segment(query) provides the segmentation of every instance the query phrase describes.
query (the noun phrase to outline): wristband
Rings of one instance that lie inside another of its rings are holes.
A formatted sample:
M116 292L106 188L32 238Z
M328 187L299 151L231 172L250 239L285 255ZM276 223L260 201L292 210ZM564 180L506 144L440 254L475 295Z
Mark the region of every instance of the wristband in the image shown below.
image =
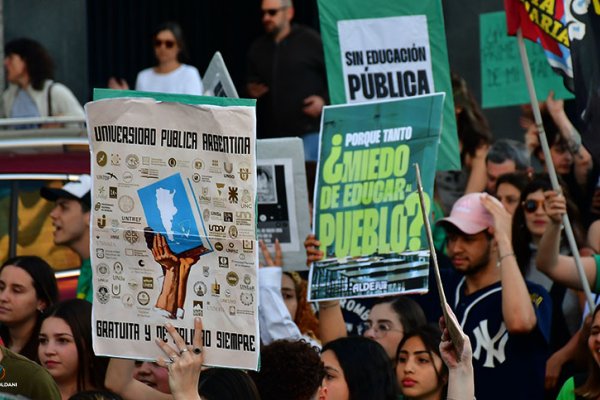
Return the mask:
M511 256L516 257L515 253L513 252L514 253L510 253L503 255L501 255L498 259L498 264L500 264L504 258L511 257Z

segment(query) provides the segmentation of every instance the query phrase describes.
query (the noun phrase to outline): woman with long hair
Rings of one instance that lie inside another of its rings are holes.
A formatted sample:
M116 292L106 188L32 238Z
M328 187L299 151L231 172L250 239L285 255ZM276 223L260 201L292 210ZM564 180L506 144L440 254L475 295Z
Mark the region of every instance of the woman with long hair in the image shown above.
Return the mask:
M577 296L574 292L555 289L556 283L535 268L535 257L537 253L537 248L544 232L549 225L550 219L546 210L544 193L553 189L549 177L545 174L536 174L521 192L520 204L517 208L513 217L512 236L513 246L518 264L526 279L543 286L551 295L556 306L553 315L553 324L552 341L555 345L550 347L562 346L559 342L564 344L564 340L570 338L579 327L581 313ZM573 202L567 200L567 211L572 222L574 233L580 247L584 242L583 231L579 222L579 215L576 207ZM559 322L567 325L562 328L570 330L562 333L555 331ZM570 254L569 248L562 248L561 253ZM568 197L568 193L563 189L564 195Z
M70 90L64 85L53 81L54 77L54 62L46 50L39 42L26 38L19 38L6 43L4 51L5 56L4 63L6 71L6 78L9 84L2 96L3 101L2 112L2 117L14 118L56 116L67 116L84 117L83 108Z
M470 400L474 398L474 387L472 358L472 351L468 336L460 331L462 349L458 350L451 341L444 317L440 317L440 328L430 325L425 325L406 335L398 347L397 356L396 371L399 387L404 399L411 400L443 400L447 398L457 400L461 399ZM447 314L458 328L458 323L451 309L447 306Z
M37 361L38 336L44 311L58 301L58 291L56 279L52 268L41 258L34 256L20 256L7 260L0 268L0 336L5 346L14 352L22 355L32 360Z
M281 291L283 299L291 313L293 311L292 317L302 334L310 337L314 339L318 339L317 335L319 327L319 322L310 304L307 300L307 290L308 286L307 281L300 276L296 271L285 271L282 275L282 287Z
M557 385L574 372L568 369L573 367L568 363L574 356L576 340L572 338L578 333L581 317L581 308L579 298L576 292L562 284L554 281L537 269L535 263L537 250L543 235L550 225L551 221L545 195L552 187L549 177L545 174L538 174L533 176L530 182L526 185L521 194L520 204L517 208L513 217L512 236L513 247L518 264L525 278L544 287L548 292L552 300L552 322L549 341L550 356L546 364L546 390L557 390ZM577 243L581 247L583 243L583 229L579 223L579 214L574 203L568 199L568 192L563 187L563 192L567 199L567 209ZM560 250L561 254L569 255L570 251L564 240ZM549 392L548 397L554 397L556 393ZM563 366L567 367L562 373Z
M135 89L140 91L203 95L203 87L199 72L196 67L186 64L188 56L182 28L177 22L168 21L159 25L152 33L152 43L157 64L153 67L142 70L137 76ZM129 89L127 82L110 77L108 86L113 89Z
M441 332L438 328L430 325L426 325L406 335L398 347L396 369L396 374L401 392L408 399L423 399L440 400L445 399L447 394L448 374L448 367L443 363L439 348Z
M557 400L596 399L600 398L600 306L597 306L592 315L591 325L587 341L587 346L590 353L588 370L585 374L577 375L570 378L566 381L558 395Z
M74 394L85 390L103 389L108 358L94 356L92 345L91 316L92 306L89 302L79 299L71 299L57 304L50 308L44 317L39 334L39 347L38 351L40 363L45 367L55 380L58 386L63 400L67 400Z
M501 175L497 180L495 197L498 198L504 207L512 216L516 211L520 205L521 201L521 193L530 180L528 174L523 172L515 172Z
M391 360L381 345L374 341L363 337L347 337L334 340L324 345L322 349L321 358L325 366L326 373L323 384L327 394L325 398L332 400L360 400L364 399L377 400L396 400L397 396L396 380L393 371Z

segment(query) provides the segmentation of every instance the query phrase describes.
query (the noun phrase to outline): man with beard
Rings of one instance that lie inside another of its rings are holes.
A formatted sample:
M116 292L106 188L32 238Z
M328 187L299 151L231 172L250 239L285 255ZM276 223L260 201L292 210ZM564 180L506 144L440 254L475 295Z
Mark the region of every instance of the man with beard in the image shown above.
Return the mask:
M492 144L486 157L487 180L486 187L486 192L492 195L496 196L497 184L498 178L503 175L516 172L529 173L533 172L530 163L528 151L524 143L510 139L499 139Z
M525 281L517 263L511 241L511 217L499 201L487 194L472 193L462 197L454 204L450 216L437 222L447 231L447 253L453 265L453 270L444 270L442 277L447 298L465 333L469 335L473 348L473 362L476 379L475 386L477 399L544 399L544 380L550 328L551 306L548 293L540 286Z
M318 135L321 111L328 98L326 76L322 44L318 33L306 27L291 24L294 14L294 10L291 0L263 0L261 7L263 25L266 33L254 41L248 52L247 93L251 98L257 98L257 129L259 138L270 138L288 136L298 136L303 138L305 149L305 159L316 160L318 148Z

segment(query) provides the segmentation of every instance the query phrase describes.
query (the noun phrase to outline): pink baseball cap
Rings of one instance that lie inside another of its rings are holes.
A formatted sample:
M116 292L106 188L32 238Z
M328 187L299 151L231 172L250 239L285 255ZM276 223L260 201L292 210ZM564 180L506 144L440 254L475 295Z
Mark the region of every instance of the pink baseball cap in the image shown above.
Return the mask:
M469 235L481 232L494 225L493 217L481 203L481 197L485 193L470 193L458 199L453 206L449 217L443 218L436 223L441 225L449 223L455 226L461 231Z

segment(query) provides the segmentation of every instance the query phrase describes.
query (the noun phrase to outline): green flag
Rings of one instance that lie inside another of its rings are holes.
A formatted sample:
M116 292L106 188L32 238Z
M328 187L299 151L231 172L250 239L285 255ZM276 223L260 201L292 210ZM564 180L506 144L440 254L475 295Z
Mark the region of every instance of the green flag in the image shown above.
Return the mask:
M359 0L318 0L322 38L324 46L330 96L332 104L354 103L387 99L402 98L439 92L447 93L444 105L440 153L437 163L438 170L461 169L453 101L442 10L440 0L402 1L373 0L367 3Z
M444 94L435 94L406 99L389 101L325 107L322 121L320 154L314 205L315 209L314 230L326 257L311 268L310 298L314 300L329 298L378 296L402 292L421 292L427 289L429 259L416 183L414 164L420 165L429 210L435 172L433 160L437 157Z
M506 15L504 11L480 14L480 38L482 98L482 107L487 108L529 104L530 100L521 63L517 41L514 37L507 36ZM564 87L561 77L554 72L548 62L542 46L528 40L525 43L538 100L544 101L551 90L555 91L555 99L571 99L575 96Z

